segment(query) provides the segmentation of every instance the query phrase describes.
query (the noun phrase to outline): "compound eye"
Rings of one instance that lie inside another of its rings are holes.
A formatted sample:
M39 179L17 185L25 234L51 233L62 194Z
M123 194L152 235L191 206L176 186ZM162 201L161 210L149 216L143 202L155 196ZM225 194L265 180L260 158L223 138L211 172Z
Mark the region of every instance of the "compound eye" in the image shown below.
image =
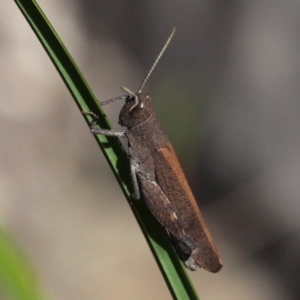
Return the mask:
M142 108L147 104L145 103L149 103L147 102L151 99L147 94L141 101L140 105L138 106L141 108Z
M135 97L133 96L127 96L127 99L126 97L125 103L131 103L129 102L134 101Z
M130 113L134 110L135 110L136 107L139 107L140 99L136 96L134 97L132 97L131 100L134 101L134 102L130 109L129 108L129 113Z

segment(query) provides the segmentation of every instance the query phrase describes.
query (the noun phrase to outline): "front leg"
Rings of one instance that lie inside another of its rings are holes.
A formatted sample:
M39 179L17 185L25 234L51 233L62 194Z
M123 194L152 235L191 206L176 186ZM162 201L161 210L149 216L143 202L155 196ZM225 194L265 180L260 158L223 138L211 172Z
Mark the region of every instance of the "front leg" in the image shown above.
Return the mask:
M92 112L87 112L83 111L82 114L84 115L88 115L92 116L93 120L90 126L90 130L92 134L97 135L101 135L119 137L124 137L125 132L114 131L112 130L103 129L96 127L98 124L98 122L99 116Z

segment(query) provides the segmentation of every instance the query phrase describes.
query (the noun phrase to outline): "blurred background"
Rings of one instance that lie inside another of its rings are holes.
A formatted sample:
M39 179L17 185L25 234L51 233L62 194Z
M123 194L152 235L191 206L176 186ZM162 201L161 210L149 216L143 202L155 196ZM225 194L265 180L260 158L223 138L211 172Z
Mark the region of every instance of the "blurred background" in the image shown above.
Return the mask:
M136 91L175 25L177 30L173 40L144 89L154 100L156 112L178 155L223 260L224 267L217 275L201 270L190 274L201 299L299 299L300 249L300 100L300 3L296 1L144 1L110 1L80 0L75 1L41 0L38 2L67 47L99 100L105 100L123 94L118 86L123 85ZM172 299L168 291L127 203L121 193L114 177L79 111L51 62L14 2L0 0L0 222L14 238L34 265L42 289L49 299ZM117 103L104 107L115 128L122 103Z

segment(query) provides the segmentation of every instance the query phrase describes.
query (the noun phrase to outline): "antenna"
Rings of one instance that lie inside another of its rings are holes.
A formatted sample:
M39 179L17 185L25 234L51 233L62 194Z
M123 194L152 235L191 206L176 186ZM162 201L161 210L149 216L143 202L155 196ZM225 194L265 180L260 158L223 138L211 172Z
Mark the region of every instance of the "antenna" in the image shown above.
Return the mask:
M151 68L143 81L138 91L138 93L142 93L141 92L145 84L149 78L151 74L156 66L161 57L165 51L171 40L175 32L175 30L176 28L174 27L172 32L168 39L167 40L164 46L159 54Z
M105 105L113 102L122 100L127 98L127 95L123 95L123 96L116 97L105 101L99 102L101 106L104 106Z
M121 89L126 92L130 95L135 96L135 93L131 91L131 90L124 86L121 86Z
M128 94L133 96L135 100L135 101L134 105L130 108L129 113L131 112L133 108L135 108L138 104L139 103L138 96L129 89L127 87L123 86L121 86L121 89L128 93Z

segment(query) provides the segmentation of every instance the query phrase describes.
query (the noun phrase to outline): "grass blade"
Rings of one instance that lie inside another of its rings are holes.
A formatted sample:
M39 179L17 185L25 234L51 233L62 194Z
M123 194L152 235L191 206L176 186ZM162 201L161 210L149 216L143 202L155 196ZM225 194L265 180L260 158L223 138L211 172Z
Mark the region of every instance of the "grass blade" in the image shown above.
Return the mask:
M31 0L15 0L16 3L43 46L73 97L80 110L88 111L92 111L99 116L99 127L107 129L112 129L96 99L82 75L57 34L36 2ZM154 256L165 280L174 299L199 299L182 265L179 261L165 230L156 220L151 214L143 201L137 201L131 208ZM113 171L126 198L130 203L131 186L129 172L129 163L125 152L118 139L104 136L94 136ZM85 116L87 123L90 124L90 116Z
M0 285L1 295L6 299L33 300L40 300L43 298L41 297L38 285L38 281L30 265L30 263L20 249L12 240L8 233L2 228L0 228Z

